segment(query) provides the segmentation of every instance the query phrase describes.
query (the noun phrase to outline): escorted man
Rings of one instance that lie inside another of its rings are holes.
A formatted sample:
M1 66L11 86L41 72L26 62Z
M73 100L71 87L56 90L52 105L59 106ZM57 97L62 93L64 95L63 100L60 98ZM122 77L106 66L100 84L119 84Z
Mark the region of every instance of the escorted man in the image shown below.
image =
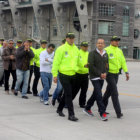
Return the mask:
M54 56L54 52L55 46L54 44L49 44L48 48L45 51L41 52L40 57L40 72L41 78L43 85L43 89L40 93L40 101L45 103L43 104L45 105L49 105L49 91L51 87L52 83L52 75L51 70L52 72L52 65Z
M38 92L37 88L40 76L40 54L41 52L46 50L47 45L47 41L45 40L41 40L40 43L41 43L41 47L38 49L36 49L36 51L34 59L35 63L34 68L34 74L35 78L34 78L32 90L33 92L33 96L38 96Z
M14 93L16 97L18 94L18 90L19 92L21 84L23 81L22 90L22 98L24 99L28 99L27 95L26 97L28 85L29 76L29 72L30 60L34 57L34 53L33 52L30 48L29 46L29 42L27 40L24 44L24 46L18 48L16 54L16 63L17 71L16 69L17 79L15 88L15 92Z
M110 46L105 49L107 51L109 62L109 72L108 72L106 80L107 80L107 86L106 91L103 97L103 101L105 106L105 108L107 108L108 102L109 97L111 96L113 104L117 117L117 118L121 118L123 115L121 111L121 109L118 96L119 95L118 91L117 86L120 70L123 69L124 73L125 71L126 77L127 82L129 79L129 75L127 67L125 58L121 49L118 48L119 44L120 38L116 37L118 36L114 36L111 38L111 42Z
M27 92L28 94L32 94L32 92L30 90L30 86L31 80L34 70L34 59L33 57L30 61L30 73L28 87L28 91ZM33 46L32 42L33 44L33 40L31 39L27 39L28 42L31 50L33 51L34 55L35 58L36 49L34 48L33 48L32 44Z
M21 47L23 42L21 41L23 40L18 40L16 44L16 48L17 48Z
M96 44L97 48L89 53L88 61L89 65L89 73L91 82L94 88L94 89L93 93L88 101L86 106L84 110L83 111L87 114L91 116L93 116L93 114L91 110L91 108L94 104L95 100L97 103L98 109L100 114L101 120L106 121L108 120L105 111L105 107L102 100L102 88L104 83L104 79L106 79L106 75L108 70L108 57L105 50L104 51L105 43L103 39L98 39Z
M81 45L78 58L78 70L76 74L76 81L77 79L75 91L77 94L81 88L79 99L79 105L81 108L85 108L86 100L86 96L88 88L89 81L88 74L89 72L88 67L87 63L88 65L88 42L83 41L81 44ZM76 94L75 95L76 97Z
M9 80L10 74L12 74L13 80L11 90L14 94L15 85L16 81L16 62L15 58L16 52L16 48L14 46L14 42L11 38L8 42L8 47L6 47L3 51L2 55L4 70L4 75L5 81L4 79L5 83L5 90L8 95L9 93Z
M69 32L66 36L66 43L58 48L56 51L54 59L52 71L54 79L54 83L57 83L57 77L59 72L59 75L60 81L64 90L64 94L61 100L57 109L57 113L60 114L58 115L63 117L65 116L62 111L65 105L66 104L68 108L68 112L69 116L68 119L72 121L76 121L79 119L75 117L74 109L72 100L75 93L75 82L76 82L75 78L76 72L78 69L77 64L79 51L77 47L74 43L75 37L74 33Z

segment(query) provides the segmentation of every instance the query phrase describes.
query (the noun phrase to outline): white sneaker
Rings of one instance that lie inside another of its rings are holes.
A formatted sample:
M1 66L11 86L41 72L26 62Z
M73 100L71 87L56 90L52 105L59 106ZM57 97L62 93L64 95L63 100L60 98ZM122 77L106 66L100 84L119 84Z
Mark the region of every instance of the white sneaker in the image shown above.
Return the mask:
M44 101L42 97L40 97L40 102L43 102Z
M45 101L44 104L45 105L49 105L49 101Z
M106 114L105 112L101 117L102 122L103 121L107 121L108 119L108 118Z

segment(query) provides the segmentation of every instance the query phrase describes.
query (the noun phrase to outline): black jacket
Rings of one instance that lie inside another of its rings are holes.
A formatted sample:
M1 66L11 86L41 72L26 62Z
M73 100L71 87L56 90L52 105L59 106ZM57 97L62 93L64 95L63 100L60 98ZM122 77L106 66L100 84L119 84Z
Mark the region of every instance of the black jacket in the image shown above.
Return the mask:
M96 78L101 76L101 73L107 73L108 69L108 56L106 52L102 57L99 53L98 53L96 49L95 50L90 52L88 58L89 67L89 71L90 79Z
M30 62L30 61L34 56L34 54L32 50L30 48L30 51L26 51L24 50L24 46L20 47L19 47L16 52L16 65L17 69L23 70L25 70L23 71L29 70ZM27 69L25 69L27 70L23 69L23 64L27 66Z

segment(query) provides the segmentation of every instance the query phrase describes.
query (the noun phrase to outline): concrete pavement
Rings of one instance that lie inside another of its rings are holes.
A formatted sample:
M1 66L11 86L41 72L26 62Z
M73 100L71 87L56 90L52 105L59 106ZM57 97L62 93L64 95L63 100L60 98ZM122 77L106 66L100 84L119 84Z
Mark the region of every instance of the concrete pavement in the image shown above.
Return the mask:
M11 92L10 96L5 94L3 88L4 87L0 88L0 140L104 140L140 140L140 120L139 122L140 116L140 62L128 62L128 66L131 78L129 82L126 82L124 75L120 76L119 84L118 85L120 93L120 99L122 110L124 117L121 119L117 119L112 104L111 99L109 104L108 111L110 113L108 122L101 121L99 116L98 111L96 104L92 109L94 113L94 117L90 117L84 114L81 109L78 105L78 95L74 102L76 115L79 119L79 122L72 122L67 120L67 110L65 108L64 112L66 115L65 119L60 117L56 114L56 109L58 104L54 107L50 105L46 106L40 103L38 98L30 95L28 100L21 99L20 95L16 98ZM91 94L92 90L92 85L90 84L88 92L88 99ZM50 94L54 91L55 85L53 84ZM39 86L39 91L42 89L41 84ZM106 83L105 85L103 90L105 90Z

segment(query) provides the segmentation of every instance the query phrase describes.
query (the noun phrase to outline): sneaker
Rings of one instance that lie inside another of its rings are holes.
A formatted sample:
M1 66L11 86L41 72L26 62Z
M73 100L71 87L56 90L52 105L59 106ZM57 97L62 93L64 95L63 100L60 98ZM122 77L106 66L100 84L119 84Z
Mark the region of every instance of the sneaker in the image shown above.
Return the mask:
M88 110L84 109L83 112L87 114L89 116L94 116L94 115L91 110Z
M28 96L22 96L23 99L28 99Z
M45 100L44 105L49 105L49 103L50 102L46 101Z
M106 112L105 114L104 112L102 116L101 117L102 122L103 121L107 121L108 119Z
M15 97L16 96L18 95L18 91L15 90L14 93Z
M44 101L42 97L40 97L40 102L43 102Z

